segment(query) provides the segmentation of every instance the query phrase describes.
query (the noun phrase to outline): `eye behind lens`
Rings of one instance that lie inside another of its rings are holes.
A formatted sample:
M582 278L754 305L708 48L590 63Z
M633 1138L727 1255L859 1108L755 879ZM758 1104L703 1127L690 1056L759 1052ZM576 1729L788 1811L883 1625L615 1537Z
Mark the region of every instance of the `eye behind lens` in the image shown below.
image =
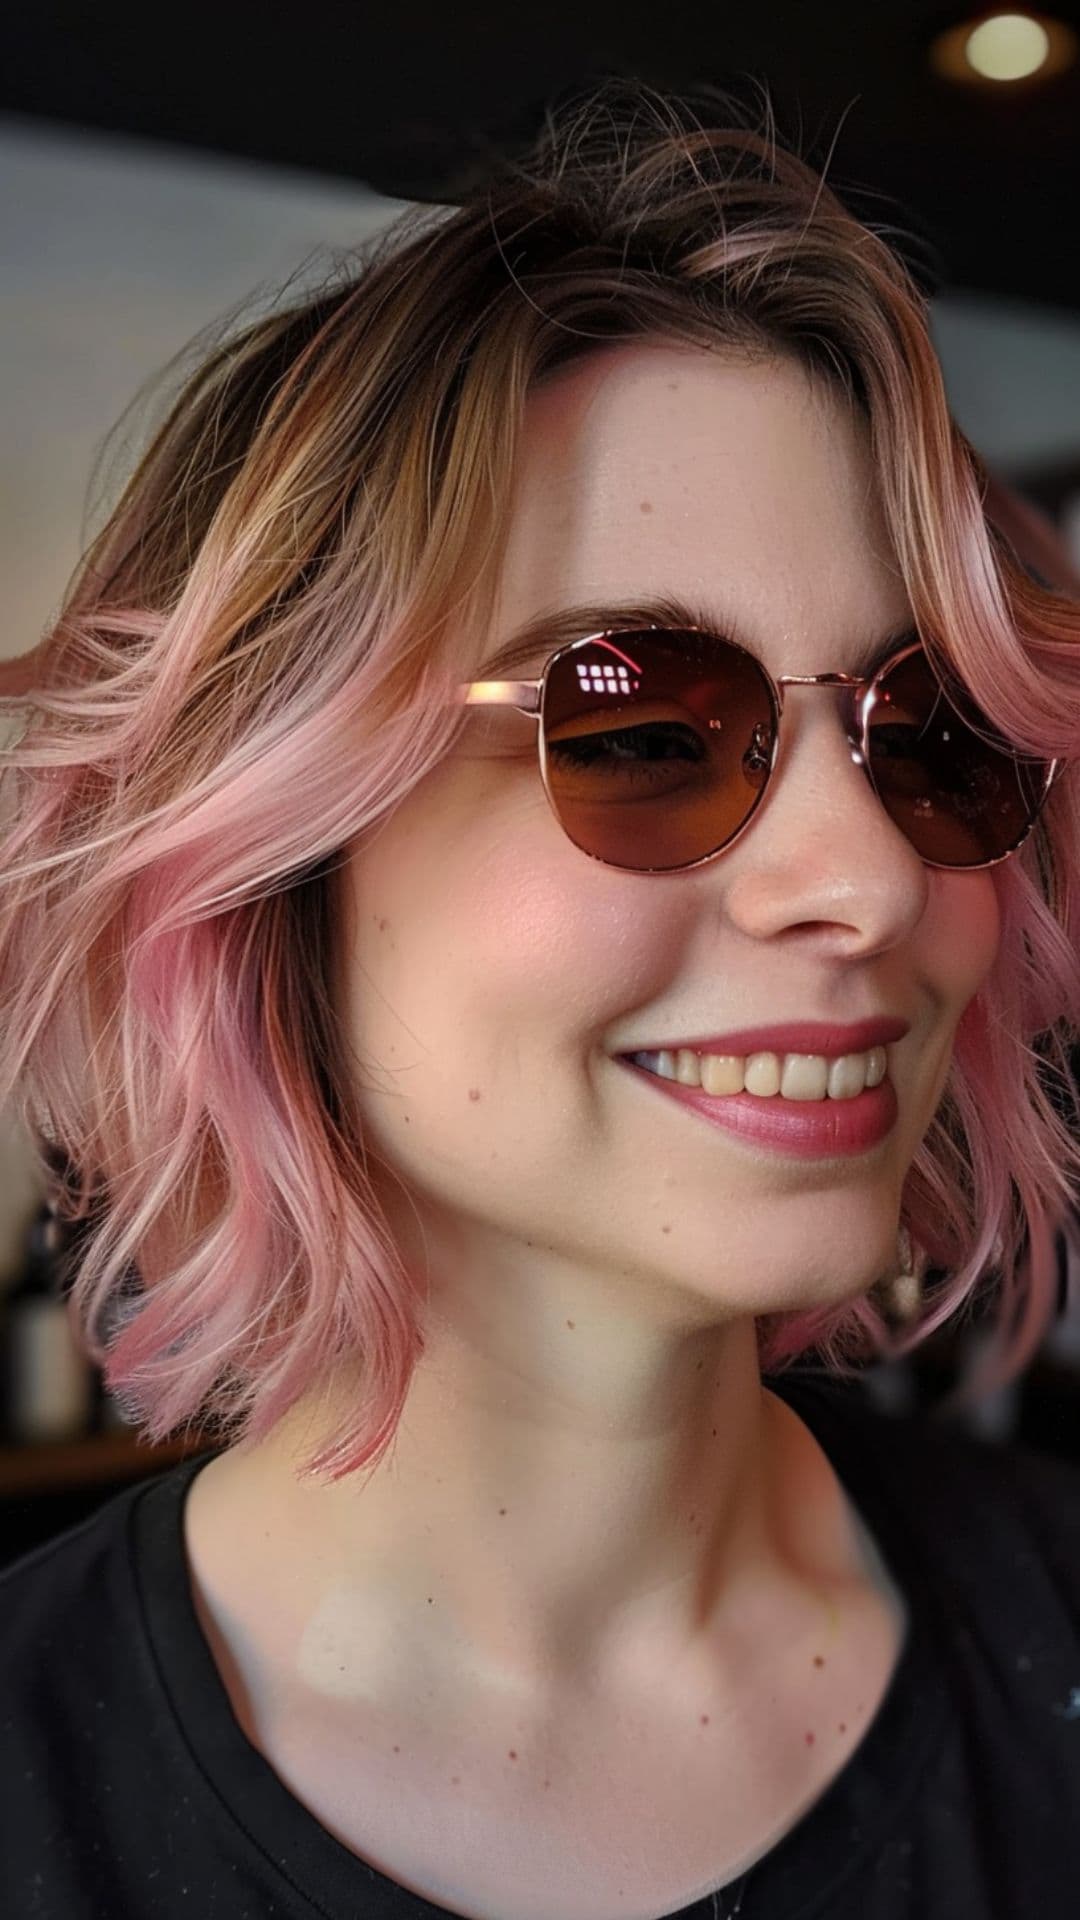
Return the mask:
M971 701L946 689L921 647L883 674L867 724L867 771L885 809L926 861L943 867L968 868L991 864L1015 850L1030 830L1045 798L1049 763L1023 760Z

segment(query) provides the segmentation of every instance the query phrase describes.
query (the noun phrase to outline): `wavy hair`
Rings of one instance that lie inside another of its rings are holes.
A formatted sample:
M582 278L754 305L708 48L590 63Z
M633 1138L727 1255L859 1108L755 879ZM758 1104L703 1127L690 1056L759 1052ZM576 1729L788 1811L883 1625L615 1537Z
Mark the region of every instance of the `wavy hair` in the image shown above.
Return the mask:
M1056 1235L1073 1216L1080 1179L1070 1047L1080 1032L1077 743L1080 738L1080 604L1034 580L984 510L988 473L949 413L921 290L887 228L857 217L813 167L779 142L767 93L755 109L713 89L666 95L635 81L606 80L551 107L533 147L450 208L412 208L361 250L337 258L315 289L195 342L196 365L185 368L35 652L33 686L0 704L22 727L0 762L0 1100L14 1096L47 1171L60 1169L55 1208L81 1228L66 1297L80 1338L128 1417L155 1441L186 1428L226 1442L263 1437L300 1397L349 1361L360 1380L346 1419L303 1468L333 1478L376 1463L392 1440L423 1340L424 1281L407 1269L375 1198L338 1009L336 879L348 845L375 831L452 746L466 720L452 690L476 675L500 557L523 407L532 383L607 341L649 338L799 364L866 420L889 530L921 635L1020 752L1069 761L1023 848L994 870L1003 932L993 971L960 1020L944 1095L905 1179L901 1223L937 1275L915 1323L897 1331L872 1290L840 1307L762 1317L757 1326L762 1371L778 1374L811 1350L835 1373L912 1348L979 1297L996 1333L985 1381L1012 1378L1032 1356L1055 1311Z

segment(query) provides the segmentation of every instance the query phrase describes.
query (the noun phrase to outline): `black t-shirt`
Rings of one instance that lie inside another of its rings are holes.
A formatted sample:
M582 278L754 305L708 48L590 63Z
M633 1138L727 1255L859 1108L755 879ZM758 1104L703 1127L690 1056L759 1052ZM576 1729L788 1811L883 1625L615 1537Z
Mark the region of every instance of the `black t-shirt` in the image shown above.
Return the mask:
M813 1430L910 1604L910 1628L885 1697L856 1751L794 1828L752 1868L739 1920L1077 1920L1080 1910L1080 1468L1021 1447L992 1445L925 1417L895 1416L872 1407L861 1390L791 1373L765 1380ZM0 1913L8 1920L444 1920L445 1910L367 1864L320 1825L242 1733L195 1614L182 1537L182 1501L206 1454L115 1495L88 1520L15 1562L0 1578ZM732 1905L734 1888L670 1912L681 1920L714 1920Z

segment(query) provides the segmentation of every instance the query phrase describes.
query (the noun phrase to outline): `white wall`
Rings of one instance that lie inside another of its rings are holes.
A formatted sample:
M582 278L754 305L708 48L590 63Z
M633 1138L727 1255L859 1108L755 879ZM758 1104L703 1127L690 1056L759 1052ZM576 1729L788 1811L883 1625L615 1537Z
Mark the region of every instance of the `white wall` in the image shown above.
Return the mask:
M56 606L83 544L91 469L105 435L139 389L203 326L260 288L267 298L319 248L348 249L386 224L403 205L336 180L0 115L0 392L3 396L3 439L0 454L0 658L32 647ZM938 302L933 326L954 410L964 430L1003 471L1080 451L1080 319L976 298L951 296ZM24 1147L10 1119L0 1114L0 1279L11 1260L35 1197ZM323 253L299 276L298 286L327 270Z
M954 293L935 302L930 330L942 365L952 412L965 433L1002 475L1074 458L1080 454L1080 315L1007 300Z
M349 249L386 224L404 205L332 179L201 157L190 152L0 116L0 420L0 658L32 647L55 610L83 545L91 470L106 434L138 391L200 328L262 287L267 298L318 249ZM10 1275L38 1194L24 1139L9 1113L0 1112L0 1283ZM326 273L331 257L322 252L298 282Z
M103 437L140 387L207 323L263 285L270 291L293 272L316 247L349 248L383 226L403 206L358 187L101 135L47 129L31 121L0 117L0 165L4 186L0 222L0 385L4 400L4 455L0 463L0 549L4 564L2 655L21 651L37 637L79 555L89 470Z

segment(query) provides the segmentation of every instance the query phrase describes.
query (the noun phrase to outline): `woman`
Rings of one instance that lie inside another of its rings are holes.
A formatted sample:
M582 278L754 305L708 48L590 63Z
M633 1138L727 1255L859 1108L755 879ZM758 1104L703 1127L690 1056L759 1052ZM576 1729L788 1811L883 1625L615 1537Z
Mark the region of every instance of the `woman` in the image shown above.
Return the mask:
M227 340L187 382L85 563L36 667L5 854L2 1074L44 1142L84 1171L85 1236L71 1306L116 1395L149 1438L195 1428L216 1444L16 1565L4 1581L5 1877L18 1915L472 1915L487 1920L686 1916L1064 1915L1080 1862L1078 1475L1063 1465L872 1411L838 1380L980 1303L999 1333L988 1378L1016 1374L1053 1316L1055 1235L1076 1199L1079 1153L1061 1107L1077 1023L1078 608L1030 578L982 511L980 462L949 418L921 298L903 264L808 168L724 101L704 129L688 104L614 85L552 120L532 157L455 212L411 218L344 282Z

